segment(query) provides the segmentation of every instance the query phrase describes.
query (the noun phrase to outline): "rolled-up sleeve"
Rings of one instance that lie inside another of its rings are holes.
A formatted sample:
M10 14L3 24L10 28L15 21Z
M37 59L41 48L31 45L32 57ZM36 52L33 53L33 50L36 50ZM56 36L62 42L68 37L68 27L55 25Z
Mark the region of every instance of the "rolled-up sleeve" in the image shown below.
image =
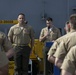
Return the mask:
M76 46L72 48L71 48L67 55L66 56L61 67L61 69L65 70L71 73L71 74L75 74L74 73L76 69Z
M65 48L65 43L62 41L56 51L54 55L55 57L63 60L67 53L66 46Z

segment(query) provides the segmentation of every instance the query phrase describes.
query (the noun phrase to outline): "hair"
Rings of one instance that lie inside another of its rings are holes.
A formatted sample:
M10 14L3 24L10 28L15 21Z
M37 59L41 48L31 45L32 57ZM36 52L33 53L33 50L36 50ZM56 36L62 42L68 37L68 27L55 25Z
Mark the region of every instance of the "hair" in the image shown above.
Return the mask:
M19 13L18 16L21 15L23 15L25 18L25 14L23 13Z
M70 17L69 23L70 21L71 24L73 29L76 29L76 14L72 14Z
M49 17L45 20L49 21L53 21L53 19Z
M67 21L66 24L69 24L69 21Z

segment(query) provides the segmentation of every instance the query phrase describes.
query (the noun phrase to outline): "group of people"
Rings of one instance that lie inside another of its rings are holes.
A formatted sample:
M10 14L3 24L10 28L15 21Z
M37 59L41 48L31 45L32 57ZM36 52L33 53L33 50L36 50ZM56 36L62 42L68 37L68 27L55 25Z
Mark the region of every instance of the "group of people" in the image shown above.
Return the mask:
M40 36L39 39L40 42L44 42L43 52L44 68L44 75L48 75L48 73L49 69L53 68L52 64L53 64L59 68L61 69L61 75L71 75L75 74L76 64L76 56L75 58L76 52L76 34L75 36L76 32L76 14L72 14L70 17L68 22L66 22L65 26L65 30L67 34L66 34L62 36L61 35L60 30L56 27L53 25L53 19L49 17L46 20L46 24L47 26L41 30ZM8 36L7 36L2 32L0 32L0 61L1 59L0 64L0 75L8 75L9 58L13 56L14 56L15 66L15 71L19 72L18 73L18 75L28 75L28 67L30 54L32 53L32 49L34 45L35 33L33 29L29 24L28 26L25 16L25 14L21 13L19 14L18 15L18 19L17 17L18 23L14 25L10 28L10 29L8 33ZM47 47L46 44L46 42L53 42L53 45L51 47Z
M17 17L18 23L14 25L10 28L10 29L8 33L8 35L7 37L4 33L0 32L0 75L10 75L8 74L9 70L8 72L9 68L8 69L9 64L9 59L7 59L13 56L14 56L15 67L15 71L19 72L18 73L17 75L28 75L28 66L30 54L31 54L34 43L34 32L33 28L29 25L27 25L27 22L25 18L25 14L21 13L19 14L18 15L18 19Z
M50 49L49 48L48 55L48 61L52 63L56 66L61 70L61 75L76 75L76 71L75 73L76 67L76 56L75 58L76 52L76 40L75 42L76 38L76 14L72 14L70 17L68 22L67 22L65 27L66 31L67 34L66 34L62 36L56 40L55 41Z

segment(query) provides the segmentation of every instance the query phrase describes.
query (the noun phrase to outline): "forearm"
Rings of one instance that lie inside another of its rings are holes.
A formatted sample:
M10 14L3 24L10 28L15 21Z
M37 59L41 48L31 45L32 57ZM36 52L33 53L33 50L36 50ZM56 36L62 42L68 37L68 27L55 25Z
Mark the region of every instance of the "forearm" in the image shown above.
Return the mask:
M57 58L55 60L55 65L59 68L61 68L62 62L63 61Z
M59 64L58 62L56 66L59 68L61 67L62 63L63 62L59 62Z
M11 47L10 51L9 49L7 53L6 51L6 55L9 59L10 58L14 55L14 51Z
M34 44L34 38L32 38L31 41L30 46L31 44L31 50L33 48Z
M8 39L12 44L13 42L11 38L13 37L8 37Z
M55 57L51 56L48 56L48 61L54 64L55 62Z
M62 70L61 73L61 75L73 75L71 73L65 70Z
M40 37L39 40L41 42L45 40L46 38L46 36L42 36L44 37Z

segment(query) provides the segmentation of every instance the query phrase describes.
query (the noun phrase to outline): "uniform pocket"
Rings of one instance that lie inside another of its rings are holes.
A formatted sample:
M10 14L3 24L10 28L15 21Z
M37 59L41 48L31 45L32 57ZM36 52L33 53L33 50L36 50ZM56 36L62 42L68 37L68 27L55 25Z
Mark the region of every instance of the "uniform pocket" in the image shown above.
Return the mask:
M19 35L21 33L22 29L18 28L17 27L14 31L14 35Z
M24 29L23 32L25 34L29 34L29 30L28 29Z
M53 33L52 36L53 40L56 40L57 38L57 33Z

